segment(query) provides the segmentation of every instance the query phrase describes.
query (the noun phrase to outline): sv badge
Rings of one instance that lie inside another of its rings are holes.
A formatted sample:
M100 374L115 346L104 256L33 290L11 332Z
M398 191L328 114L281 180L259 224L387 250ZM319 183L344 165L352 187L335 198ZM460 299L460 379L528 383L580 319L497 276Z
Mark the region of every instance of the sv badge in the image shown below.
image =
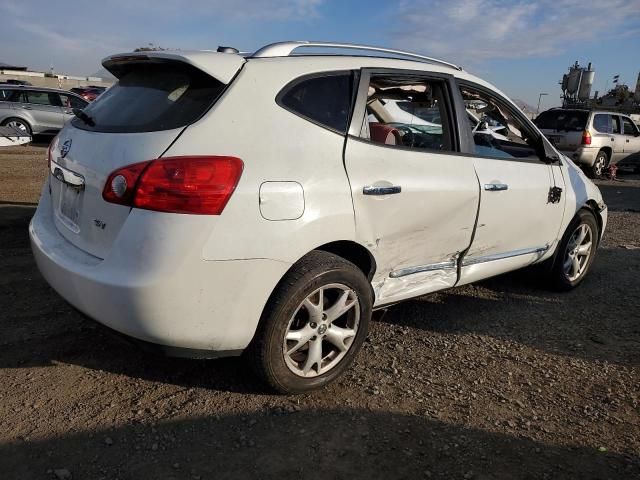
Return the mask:
M98 219L94 219L93 221L95 226L103 230L105 229L106 225L106 223Z

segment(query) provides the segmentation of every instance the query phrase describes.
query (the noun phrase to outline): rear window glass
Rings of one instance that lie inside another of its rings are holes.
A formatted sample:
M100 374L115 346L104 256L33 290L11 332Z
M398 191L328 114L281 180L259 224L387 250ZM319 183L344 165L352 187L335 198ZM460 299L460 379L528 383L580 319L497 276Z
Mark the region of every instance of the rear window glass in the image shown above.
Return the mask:
M585 129L588 117L588 112L584 111L550 110L548 110L537 117L534 123L541 129L546 129L560 131L581 131Z
M74 126L81 129L103 132L126 133L168 130L185 126L196 120L210 108L224 88L224 84L201 71L183 63L166 62L161 64L136 64L123 74L117 83L84 109L95 125L89 125L78 118L72 120Z
M595 130L601 133L611 133L611 126L609 120L611 116L604 114L595 114L593 121L593 126Z
M285 89L280 95L278 101L280 105L293 112L312 121L342 133L346 133L353 95L353 74L349 72L323 75L296 81Z

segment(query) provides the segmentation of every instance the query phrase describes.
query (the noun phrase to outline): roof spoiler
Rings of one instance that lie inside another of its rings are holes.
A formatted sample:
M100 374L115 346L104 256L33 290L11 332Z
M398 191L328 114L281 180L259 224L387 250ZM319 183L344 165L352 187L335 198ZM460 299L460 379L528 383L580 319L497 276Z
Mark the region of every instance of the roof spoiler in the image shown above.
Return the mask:
M232 54L207 51L202 52L198 51L142 51L117 54L104 58L102 62L103 67L118 79L128 71L132 64L137 64L178 62L190 65L206 73L224 84L228 84L246 61L244 57Z

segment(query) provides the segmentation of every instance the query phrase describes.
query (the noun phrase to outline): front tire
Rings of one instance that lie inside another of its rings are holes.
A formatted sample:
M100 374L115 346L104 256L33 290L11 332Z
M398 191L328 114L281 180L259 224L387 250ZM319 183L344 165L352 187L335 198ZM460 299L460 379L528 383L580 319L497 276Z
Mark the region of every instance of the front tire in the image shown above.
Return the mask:
M246 353L255 371L272 388L280 393L298 394L321 388L338 378L352 363L367 336L373 301L370 284L362 271L349 261L330 253L318 251L313 251L294 265L281 281L272 295L263 313L258 330Z
M600 150L597 155L592 166L588 167L586 171L587 176L592 179L598 179L602 178L602 176L609 162L609 156L606 151Z
M567 291L577 287L585 278L593 261L599 242L599 233L597 221L592 213L586 210L580 210L569 225L559 245L551 272L552 285L556 290Z

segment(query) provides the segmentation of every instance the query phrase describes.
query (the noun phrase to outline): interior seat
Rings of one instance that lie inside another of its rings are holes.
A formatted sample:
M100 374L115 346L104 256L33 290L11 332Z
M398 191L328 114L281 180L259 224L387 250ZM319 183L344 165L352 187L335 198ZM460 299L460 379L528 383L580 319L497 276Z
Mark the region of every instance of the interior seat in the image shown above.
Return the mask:
M376 122L369 123L370 137L373 142L389 145L402 145L400 131L396 128L388 125Z

